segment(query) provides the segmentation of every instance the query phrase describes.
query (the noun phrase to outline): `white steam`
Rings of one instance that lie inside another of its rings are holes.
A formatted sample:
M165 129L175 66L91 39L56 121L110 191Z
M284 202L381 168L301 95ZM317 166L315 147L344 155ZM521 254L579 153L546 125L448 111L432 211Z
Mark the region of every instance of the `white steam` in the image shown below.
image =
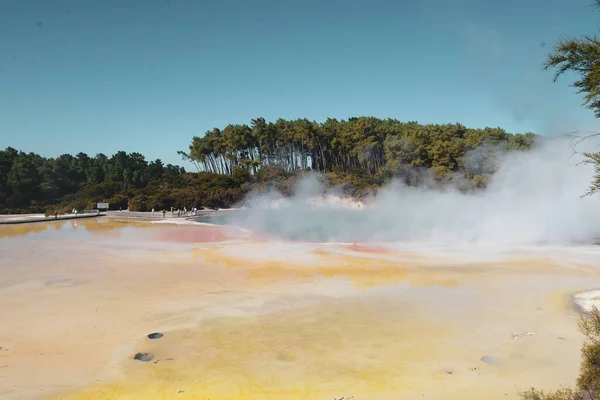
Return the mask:
M600 199L596 197L580 197L588 188L594 173L593 166L581 164L582 156L573 154L569 141L562 139L547 139L531 151L506 153L498 162L497 169L486 190L472 194L462 193L450 185L442 190L423 187L408 187L396 182L378 192L373 201L363 204L326 191L320 184L317 176L310 176L299 183L292 199L285 199L277 193L253 196L244 204L246 210L229 214L225 222L241 226L273 237L314 241L348 242L363 241L395 242L399 241L440 242L448 243L465 242L515 244L537 244L541 243L564 244L579 242L589 243L600 238ZM478 163L479 154L475 153L471 162Z

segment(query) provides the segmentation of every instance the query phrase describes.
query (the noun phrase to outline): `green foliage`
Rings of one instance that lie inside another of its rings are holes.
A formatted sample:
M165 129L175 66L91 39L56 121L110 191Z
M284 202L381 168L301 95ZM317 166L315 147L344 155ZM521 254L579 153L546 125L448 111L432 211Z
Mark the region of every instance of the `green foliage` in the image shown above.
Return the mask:
M584 104L594 112L596 117L600 117L600 39L591 35L584 35L578 38L566 38L558 41L551 52L546 56L545 70L553 69L555 72L554 81L567 72L572 72L578 77L572 85L584 96ZM596 194L600 189L600 152L585 154L588 163L595 165L596 173L594 180L585 195ZM595 9L600 8L600 0L594 0Z
M250 177L248 171L240 170L231 175L224 175L204 172L196 173L186 173L173 176L166 176L151 182L144 188L134 191L128 203L129 209L133 211L145 211L169 209L173 207L179 209L204 208L227 208L232 206L243 199L247 192L244 188Z
M402 123L396 120L361 117L344 120L329 119L322 124L303 119L289 121L280 119L272 123L260 118L251 121L251 125L228 125L222 130L215 128L202 137L194 137L188 153L178 152L185 158L195 163L201 172L190 174L173 165L165 165L159 160L147 162L142 154L119 151L110 158L101 153L91 158L83 152L74 156L66 154L48 159L32 153L27 154L10 148L0 152L0 212L49 212L91 208L96 202L109 202L111 207L143 211L177 208L227 208L239 203L248 192L275 189L285 195L292 195L295 184L304 173L311 170L321 172L326 186L341 188L346 195L362 198L374 193L381 186L395 178L409 185L442 184L460 177L460 189L467 190L483 189L491 174L495 173L497 152L530 149L536 137L532 133L512 135L499 128L469 129L460 124L422 125L415 122Z
M578 393L573 390L569 388L564 388L560 389L555 392L548 393L531 388L527 391L520 393L522 400L583 400L587 398L583 397L580 397Z
M579 320L578 325L579 330L584 334L589 341L596 343L600 341L600 312L598 309L594 308L588 317L582 318Z
M584 93L584 104L594 111L597 117L600 117L600 85L597 84L600 82L600 41L596 36L585 35L580 38L570 38L561 40L554 46L554 50L548 54L545 65L545 69L556 69L554 77L555 82L563 73L570 71L579 76L579 80L575 81L572 86L578 89L578 93Z
M87 209L97 202L109 201L112 206L125 208L132 191L145 187L150 182L164 176L175 176L184 172L181 167L170 165L165 166L160 160L147 162L141 154L120 152L109 158L102 154L91 157L82 152L74 156L65 154L55 158L45 158L33 153L25 153L9 147L0 152L0 212L5 213L59 211L71 210L72 208Z
M577 387L581 390L593 394L596 398L600 398L600 311L595 307L588 317L584 318L579 321L579 330L587 337L581 351L582 356L581 369L577 383Z
M595 174L592 182L588 190L584 195L592 195L600 192L600 152L596 153L585 153L586 158L586 163L594 165L595 170Z
M582 316L578 324L580 331L584 334L586 338L581 351L581 368L575 389L567 388L562 388L555 392L546 393L533 388L525 392L521 393L521 398L525 400L600 400L600 311L595 307L588 316Z
M344 120L329 119L323 123L301 119L289 121L281 119L268 123L262 118L253 119L250 125L229 125L222 130L215 128L209 131L202 137L194 137L187 153L180 152L185 158L194 162L200 170L220 174L233 174L238 167L260 178L264 169L270 169L265 174L272 174L274 168L291 173L310 169L324 173L354 174L357 170L367 175L381 185L384 180L397 176L409 184L420 184L424 175L415 171L427 171L439 182L446 182L457 173L464 173L471 179L478 175L492 174L494 169L487 168L475 173L465 170L465 164L473 150L486 146L494 151L525 150L531 147L536 137L532 133L512 135L499 128L469 129L460 124L430 125L421 125L416 122L405 123L391 119L384 120L371 117L361 117ZM494 154L490 151L480 162L493 164ZM486 180L478 177L473 187L479 186Z

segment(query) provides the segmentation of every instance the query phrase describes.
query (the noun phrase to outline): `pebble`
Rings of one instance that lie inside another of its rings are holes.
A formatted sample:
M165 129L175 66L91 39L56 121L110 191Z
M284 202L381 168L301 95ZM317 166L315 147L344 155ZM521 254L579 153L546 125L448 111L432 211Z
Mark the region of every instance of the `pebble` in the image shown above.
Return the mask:
M164 336L163 334L158 332L155 332L147 335L149 339L159 339L163 337Z
M147 362L151 361L154 359L154 355L150 353L136 353L134 357L135 361L136 360Z

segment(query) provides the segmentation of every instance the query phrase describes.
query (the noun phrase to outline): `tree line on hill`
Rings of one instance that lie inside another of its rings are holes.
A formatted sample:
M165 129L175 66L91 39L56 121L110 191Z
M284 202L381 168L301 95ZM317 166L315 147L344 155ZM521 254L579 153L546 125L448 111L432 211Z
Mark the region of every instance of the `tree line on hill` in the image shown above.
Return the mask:
M102 153L90 158L86 153L79 153L75 156L64 154L56 158L46 158L34 153L26 153L9 147L0 152L0 212L5 213L34 212L44 212L50 207L67 208L75 206L80 209L89 208L96 201L109 201L118 206L127 206L128 193L147 186L149 182L164 177L174 177L185 172L183 168L169 164L165 165L160 159L148 162L142 154L119 151L110 158Z
M422 125L415 122L404 123L391 119L384 120L371 117L362 117L343 120L329 119L323 123L301 119L290 121L280 119L275 122L267 122L262 118L253 119L251 125L229 125L222 130L215 128L202 137L194 137L187 153L179 152L198 167L198 173L186 173L184 169L158 160L147 162L142 154L119 151L111 157L101 154L91 157L84 153L48 158L10 148L0 151L0 213L65 211L73 208L88 209L98 202L108 202L112 207L143 211L177 208L227 208L239 203L249 192L273 187L286 195L291 195L295 180L308 171L320 172L326 186L340 186L347 195L359 198L372 193L392 179L399 179L408 185L430 184L442 185L460 177L460 190L474 190L484 188L487 180L496 170L496 155L500 152L529 149L535 141L535 134L511 134L499 128L469 129L460 124Z
M535 137L534 133L510 134L500 128L470 129L460 124L422 125L416 122L403 122L393 119L380 119L372 117L359 117L346 120L328 119L322 123L303 119L289 120L279 119L274 122L268 122L263 118L253 119L250 125L228 125L224 129L214 128L201 137L194 137L188 152L179 152L183 157L195 163L199 170L221 174L232 174L234 169L238 167L253 173L264 167L277 167L289 172L311 169L323 173L331 172L346 173L358 170L364 171L373 177L388 178L413 168L429 168L440 181L459 170L476 176L478 171L468 171L466 153L483 145L492 145L502 150L517 149L529 149Z

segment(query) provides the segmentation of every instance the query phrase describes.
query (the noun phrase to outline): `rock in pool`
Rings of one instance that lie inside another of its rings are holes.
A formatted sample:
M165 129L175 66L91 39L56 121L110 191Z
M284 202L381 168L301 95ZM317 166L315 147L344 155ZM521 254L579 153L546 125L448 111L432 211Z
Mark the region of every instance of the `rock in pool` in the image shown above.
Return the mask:
M162 333L156 332L147 335L149 339L159 339L163 337L164 335Z
M154 355L150 353L136 353L134 357L135 361L136 360L147 362L151 361L154 359Z

